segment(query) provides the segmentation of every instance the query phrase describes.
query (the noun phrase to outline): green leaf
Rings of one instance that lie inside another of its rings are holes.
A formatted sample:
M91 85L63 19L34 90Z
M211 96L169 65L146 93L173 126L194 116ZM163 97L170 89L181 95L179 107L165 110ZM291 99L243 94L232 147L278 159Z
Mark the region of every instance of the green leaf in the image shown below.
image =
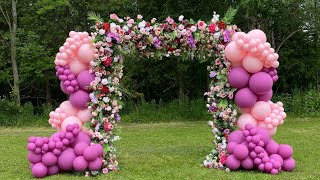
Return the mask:
M232 22L237 12L237 9L232 7L230 7L225 14L224 18L222 20L224 23L229 24Z
M104 22L100 15L101 14L98 14L94 12L89 12L88 15L88 20L91 20L95 22Z

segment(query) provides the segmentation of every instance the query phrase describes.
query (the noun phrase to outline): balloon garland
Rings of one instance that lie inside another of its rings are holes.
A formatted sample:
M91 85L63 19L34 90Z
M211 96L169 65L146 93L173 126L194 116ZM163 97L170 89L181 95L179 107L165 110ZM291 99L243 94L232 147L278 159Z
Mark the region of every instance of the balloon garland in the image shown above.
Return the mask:
M90 35L86 32L77 32L71 31L65 43L60 48L54 62L57 76L60 81L61 90L69 96L69 100L64 102L50 114L49 124L58 131L50 137L30 137L28 147L28 159L30 163L32 175L38 178L56 174L61 171L76 171L85 172L86 176L95 175L119 169L114 141L119 140L117 133L117 124L121 118L119 112L122 108L121 102L122 94L119 83L123 76L123 58L127 55L139 53L148 57L157 58L167 57L171 55L183 57L187 59L212 60L211 65L207 67L211 81L209 87L207 107L213 118L209 123L214 134L214 148L203 162L206 167L230 170L235 170L241 167L245 169L257 168L268 173L277 174L282 170L289 171L293 170L295 163L292 157L293 151L289 145L280 145L270 138L277 132L277 126L283 124L286 117L282 102L274 103L270 101L273 93L272 89L273 83L278 80L277 70L279 57L267 42L265 34L260 30L253 30L248 33L238 32L236 26L230 24L229 17L219 20L219 15L215 14L210 22L187 20L180 16L177 23L169 16L164 23L157 23L155 17L147 23L140 14L136 20L129 17L120 18L115 14L111 14L109 21L105 22L101 19L96 17L95 30ZM242 115L238 118L238 107Z

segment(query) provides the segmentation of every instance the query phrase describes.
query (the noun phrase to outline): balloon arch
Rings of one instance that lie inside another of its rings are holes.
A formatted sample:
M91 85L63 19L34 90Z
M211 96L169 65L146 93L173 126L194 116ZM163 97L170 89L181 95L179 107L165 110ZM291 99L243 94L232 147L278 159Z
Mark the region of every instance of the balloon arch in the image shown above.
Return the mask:
M276 174L282 170L289 171L294 170L295 162L292 157L293 151L289 145L277 143L270 137L276 133L277 126L283 123L286 116L282 102L275 103L271 102L273 83L278 80L277 70L279 57L266 41L265 33L257 29L251 31L246 34L230 23L235 13L231 11L227 12L225 17L220 20L219 15L214 14L210 22L188 20L181 16L176 21L169 17L162 23L158 23L154 17L149 23L139 14L135 20L129 17L120 18L115 14L110 14L110 21L104 21L97 16L91 16L96 22L93 33L71 31L63 46L61 46L54 62L56 66L56 74L60 81L60 85L63 92L69 95L69 100L62 103L56 110L51 112L49 122L58 131L50 137L30 137L28 147L28 158L30 162L32 175L38 178L56 174L61 171L69 171L73 170L85 172L87 176L105 173L119 169L114 142L119 139L117 132L117 124L121 118L119 112L122 108L121 104L122 94L119 83L123 76L123 60L127 56L138 54L159 60L164 56L176 56L188 60L211 61L211 65L207 67L211 81L209 85L209 91L205 93L207 97L207 107L213 118L209 123L214 134L213 149L203 162L205 167L229 170L235 170L241 167L245 169L257 168L267 173ZM238 118L238 111L242 113Z

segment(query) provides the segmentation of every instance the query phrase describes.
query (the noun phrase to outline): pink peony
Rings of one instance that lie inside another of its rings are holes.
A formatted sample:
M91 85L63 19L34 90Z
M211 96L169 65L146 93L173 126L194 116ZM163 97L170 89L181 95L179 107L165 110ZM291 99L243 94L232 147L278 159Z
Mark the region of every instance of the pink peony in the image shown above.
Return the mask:
M137 19L142 19L143 17L143 16L139 14L138 16L137 14Z
M198 28L201 30L205 30L205 29L207 25L204 21L199 21L197 24Z
M114 20L118 20L120 18L114 13L112 14L110 14L110 19Z
M169 24L173 24L174 22L174 21L170 16L166 18L166 20Z

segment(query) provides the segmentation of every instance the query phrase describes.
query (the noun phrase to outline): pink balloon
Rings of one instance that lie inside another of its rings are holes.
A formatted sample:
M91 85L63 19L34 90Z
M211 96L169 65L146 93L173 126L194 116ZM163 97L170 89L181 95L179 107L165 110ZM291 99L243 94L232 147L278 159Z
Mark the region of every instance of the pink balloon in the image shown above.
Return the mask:
M263 68L263 62L261 61L256 57L251 55L246 55L248 56L245 56L242 62L242 64L245 70L249 72L250 73L255 73L261 71Z
M258 126L257 125L257 120L250 114L246 114L248 113L244 114L243 114L238 118L237 123L238 126L240 130L244 130L246 125L249 124L250 124L254 127Z
M276 134L277 128L278 127L268 128L266 123L263 121L258 121L258 122L257 126L260 127L261 127L267 130L270 136L272 136Z
M258 101L258 103L257 101L251 110L251 112L254 118L256 118L258 120L263 120L271 113L271 109L268 103L264 101Z
M79 48L78 53L79 60L81 61L81 62L89 64L90 62L90 61L94 60L94 50L92 46L93 45L88 44L84 44Z
M64 132L66 132L66 127L69 125L78 124L80 128L78 129L81 129L82 125L82 124L81 120L77 117L73 116L70 116L65 119L63 121L61 125L61 130Z
M260 39L262 43L263 42L266 42L267 38L265 33L262 31L258 29L255 29L250 31L249 30L248 35L252 38Z
M251 108L240 108L240 110L243 114L246 113L251 113Z
M72 105L70 102L71 101L64 101L64 102L60 104L59 108L68 116L77 116L78 110L78 109L73 106Z
M234 42L231 42L226 46L225 51L225 55L228 60L232 62L239 62L245 57L246 53L239 48L236 43L236 42L232 41Z
M86 105L90 100L89 94L87 92L80 90L76 92L71 94L69 99L71 104L75 107L81 109L85 109L86 107Z
M73 74L77 75L81 72L85 70L89 69L89 68L88 64L83 63L77 60L74 60L70 62L70 69Z
M231 67L233 68L238 67L242 67L242 62L240 61L238 62L231 62Z
M81 120L81 122L84 124L90 121L92 117L91 110L87 109L83 109L85 110L79 110L78 115L77 113L77 117Z
M241 32L236 32L236 33L232 35L232 41L236 41L237 40L243 38L243 36L247 33ZM240 38L239 37L240 34Z

